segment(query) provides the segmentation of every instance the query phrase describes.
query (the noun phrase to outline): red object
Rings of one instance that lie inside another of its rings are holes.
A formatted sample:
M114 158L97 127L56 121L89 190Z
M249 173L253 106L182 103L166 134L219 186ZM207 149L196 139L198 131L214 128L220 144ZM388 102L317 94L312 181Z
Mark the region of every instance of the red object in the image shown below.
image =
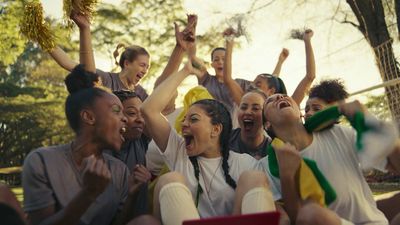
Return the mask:
M198 220L192 220L184 221L182 225L278 225L279 223L280 213L278 212L269 212L265 213L262 213L250 214L230 216L218 217L207 218Z

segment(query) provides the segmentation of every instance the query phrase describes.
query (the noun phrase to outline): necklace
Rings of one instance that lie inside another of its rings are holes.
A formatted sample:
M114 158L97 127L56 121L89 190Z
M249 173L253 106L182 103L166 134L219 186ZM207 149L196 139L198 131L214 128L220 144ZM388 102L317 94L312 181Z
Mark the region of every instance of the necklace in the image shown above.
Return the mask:
M222 163L222 160L220 160L218 165L215 170L210 180L210 181L209 185L208 185L204 175L205 175L205 173L202 165L199 160L200 173L201 172L204 183L205 188L207 193L208 198L210 198L210 193L213 181L216 175L216 174Z

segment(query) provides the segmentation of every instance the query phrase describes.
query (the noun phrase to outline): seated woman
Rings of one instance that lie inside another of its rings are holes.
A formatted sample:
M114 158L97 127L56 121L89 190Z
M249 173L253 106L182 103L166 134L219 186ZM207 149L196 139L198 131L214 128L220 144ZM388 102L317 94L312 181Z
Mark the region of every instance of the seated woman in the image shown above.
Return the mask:
M70 94L67 98L65 105L66 116L69 124L76 135L73 142L61 145L39 148L29 153L24 162L22 177L22 181L24 192L24 209L27 214L30 224L112 224L126 224L133 216L133 203L137 197L138 189L142 185L137 176L130 175L128 168L120 161L102 152L106 149L119 150L124 141L123 134L126 130L126 117L122 114L123 107L119 99L114 95L105 90L94 87L93 81L97 79L96 74L87 73L80 64L67 77L65 81Z
M209 99L197 101L190 107L182 124L183 137L176 132L161 113L165 105L169 101L179 84L190 74L195 73L189 61L182 70L171 76L157 87L152 94L143 104L141 110L151 137L155 140L166 163L173 172L163 175L156 185L154 197L154 211L156 216L162 219L163 225L181 224L183 220L198 218L275 210L275 208L265 175L259 172L248 171L257 168L257 161L249 155L232 152L228 148L228 141L232 127L228 110L218 101Z
M283 198L286 210L292 221L296 221L296 224L388 224L384 215L377 208L371 192L363 176L361 168L364 164L360 160L373 151L377 152L371 160L376 167L382 166L382 161L395 143L397 131L395 127L389 123L379 122L365 111L358 101L340 105L341 112L348 117L352 118L356 112L363 112L366 121L376 121L377 129L383 132L379 137L386 151L378 152L374 149L368 148L358 152L355 145L357 139L353 129L335 124L331 129L327 129L318 132L308 133L303 125L300 115L300 110L296 102L290 97L276 93L268 98L264 107L264 115L269 125L269 132L286 143L283 147L277 147L275 150L279 167L280 180L272 176L268 163L268 158L261 159L260 161L266 172L273 180L271 185L275 191L275 199ZM298 193L296 181L301 156L315 161L321 171L336 191L337 199L325 209L317 204L301 200Z
M262 111L264 103L266 97L265 93L257 89L255 89L246 93L241 99L237 115L237 119L240 127L233 130L230 139L230 149L236 152L241 153L245 153L249 154L258 160L259 159L266 156L267 152L267 147L271 140L271 139L267 134L264 129Z

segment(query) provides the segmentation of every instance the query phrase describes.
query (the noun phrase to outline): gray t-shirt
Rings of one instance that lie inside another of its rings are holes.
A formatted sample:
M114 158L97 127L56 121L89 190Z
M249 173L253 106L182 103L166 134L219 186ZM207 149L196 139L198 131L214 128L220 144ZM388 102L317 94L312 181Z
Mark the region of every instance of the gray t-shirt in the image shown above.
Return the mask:
M113 151L107 150L103 152L109 154L122 161L128 168L131 173L134 168L137 164L146 166L146 154L148 147L148 145L151 140L143 134L142 137L138 139L127 142L125 142L119 151ZM147 185L143 185L140 190L138 197L135 204L135 213L138 215L145 214L149 213L149 207L147 199L147 193L148 189Z
M265 157L267 154L267 148L269 143L271 143L271 138L264 131L264 136L266 137L263 142L263 143L258 146L257 148L253 149L248 148L245 144L241 139L240 132L241 134L241 128L237 128L232 131L229 143L229 149L238 153L246 153L254 157L259 159Z
M77 169L72 158L71 147L71 143L63 145L39 148L29 153L24 162L22 177L22 184L24 192L24 208L25 212L30 212L46 208L54 204L57 211L65 208L72 199L81 191L83 183L83 172ZM104 159L112 175L112 179L103 193L99 195L82 216L78 225L109 225L116 214L121 208L128 194L128 182L129 172L127 167L120 161L106 154L103 154Z
M234 103L233 99L230 94L228 87L223 83L219 82L216 76L206 73L198 83L206 88L209 92L214 98L215 99L223 103L232 114L233 111L233 103ZM235 79L235 80L241 87L243 91L246 91L249 87L251 83L250 81L242 79Z
M100 77L103 85L104 86L112 90L112 91L129 90L122 82L119 77L118 73L107 72L97 69L96 72ZM144 101L148 96L147 92L146 91L143 87L138 84L133 91L139 96L142 101Z

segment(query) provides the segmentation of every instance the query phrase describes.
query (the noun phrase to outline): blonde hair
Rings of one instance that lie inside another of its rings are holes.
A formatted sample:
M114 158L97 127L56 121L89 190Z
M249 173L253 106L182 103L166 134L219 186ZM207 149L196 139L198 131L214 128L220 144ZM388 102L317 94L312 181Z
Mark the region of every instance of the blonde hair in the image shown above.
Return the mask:
M118 67L118 64L123 70L125 60L127 60L130 62L134 61L139 55L145 55L150 56L150 55L145 48L141 47L142 46L133 45L126 47L126 45L122 43L119 43L113 53L114 61L115 59L115 63ZM124 49L122 53L120 54L120 49L124 48L122 49ZM117 57L120 55L121 55L118 62Z

